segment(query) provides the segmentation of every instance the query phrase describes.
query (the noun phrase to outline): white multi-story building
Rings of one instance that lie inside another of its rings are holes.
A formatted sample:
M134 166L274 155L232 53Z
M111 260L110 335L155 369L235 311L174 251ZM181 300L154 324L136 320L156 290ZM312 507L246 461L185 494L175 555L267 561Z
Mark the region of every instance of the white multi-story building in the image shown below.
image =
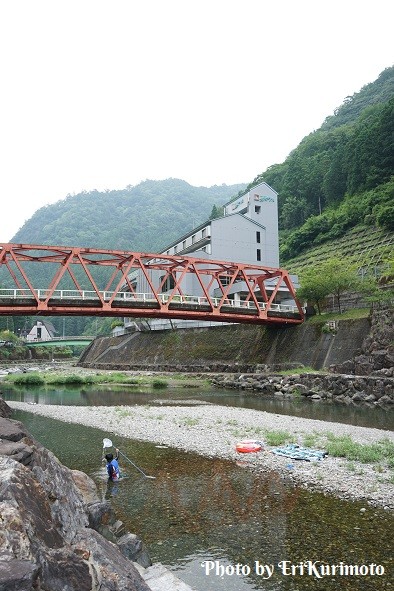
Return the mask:
M183 236L163 250L162 254L190 255L200 258L231 261L275 267L279 267L278 219L277 194L267 183L261 183L246 194L224 205L224 216L208 221Z
M262 182L240 197L225 204L223 216L208 221L195 228L166 247L160 254L173 255L187 255L197 258L244 263L254 265L279 268L278 213L277 192L266 183ZM203 290L197 278L191 274L186 277L181 286L185 294L198 296L203 295ZM142 293L150 292L150 288L147 279L137 272L133 279L136 291ZM228 295L230 299L241 300L246 287L241 282L237 282L232 287ZM279 290L275 299L276 303L290 303L288 289L284 286ZM162 328L169 324L169 320L151 320L151 326ZM177 326L194 326L196 322L184 321L176 321ZM156 276L150 277L153 283L160 283L159 271ZM125 319L125 327L135 324L132 319ZM169 291L174 285L163 285L163 292ZM294 284L297 288L297 277L291 277ZM211 295L221 297L213 288ZM273 280L271 285L273 290L277 280Z

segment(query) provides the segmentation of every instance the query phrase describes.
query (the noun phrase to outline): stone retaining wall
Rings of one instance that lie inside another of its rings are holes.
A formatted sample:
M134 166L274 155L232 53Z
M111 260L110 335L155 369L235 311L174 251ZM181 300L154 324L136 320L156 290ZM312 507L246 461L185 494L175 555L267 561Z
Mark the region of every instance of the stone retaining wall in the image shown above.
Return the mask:
M341 374L306 374L284 376L255 374L250 375L215 376L211 381L216 387L231 388L254 391L260 395L266 394L286 397L297 395L308 397L316 400L327 399L343 403L370 403L371 405L390 406L394 403L394 378L382 376L357 376Z
M300 364L294 363L287 363L270 365L260 364L232 363L220 363L216 362L208 363L180 364L172 363L167 364L159 363L111 363L89 362L79 362L77 366L81 367L101 370L124 371L144 371L162 373L200 373L204 374L215 373L269 373L298 368Z

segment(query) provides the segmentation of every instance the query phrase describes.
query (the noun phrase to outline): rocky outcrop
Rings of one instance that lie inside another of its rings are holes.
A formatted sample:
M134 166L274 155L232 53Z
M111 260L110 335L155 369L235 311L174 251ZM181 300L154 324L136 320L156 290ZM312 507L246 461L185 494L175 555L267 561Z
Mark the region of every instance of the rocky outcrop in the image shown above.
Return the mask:
M352 374L362 376L375 375L379 375L387 377L394 377L394 309L390 307L375 310L371 317L371 328L369 333L363 341L358 355L351 357L343 363L333 364L329 367L330 372Z
M2 476L0 488L0 591L149 591L153 588L147 584L133 562L138 562L142 571L152 563L141 541L134 535L123 531L120 522L116 520L109 503L100 501L93 481L84 473L71 470L61 464L53 454L33 439L21 423L5 417L0 417L0 467ZM1 401L0 412L8 417L10 408Z

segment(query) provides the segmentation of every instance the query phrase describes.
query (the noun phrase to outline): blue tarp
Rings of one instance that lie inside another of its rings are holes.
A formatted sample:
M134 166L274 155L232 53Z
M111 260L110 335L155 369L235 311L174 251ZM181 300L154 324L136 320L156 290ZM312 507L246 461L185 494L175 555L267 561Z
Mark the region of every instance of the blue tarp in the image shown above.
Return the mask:
M327 451L317 450L301 447L296 444L287 444L286 446L277 448L271 450L274 454L283 456L289 459L310 461L315 460L319 461L323 459L328 453Z

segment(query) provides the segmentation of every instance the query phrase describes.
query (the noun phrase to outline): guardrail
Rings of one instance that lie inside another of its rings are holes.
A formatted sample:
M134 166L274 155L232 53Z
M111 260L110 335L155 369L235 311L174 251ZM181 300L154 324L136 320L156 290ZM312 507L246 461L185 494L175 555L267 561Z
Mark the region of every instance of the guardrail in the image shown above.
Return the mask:
M36 338L30 339L24 338L23 340L26 342L46 342L51 341L49 342L56 341L60 342L65 341L91 341L95 339L97 337L93 336L83 336L79 335L77 336L71 336L53 337L45 339L41 338Z
M47 289L35 289L34 294L38 300L43 301L50 297L51 301L56 300L62 301L66 300L93 301L113 301L144 303L175 304L181 307L182 305L211 306L218 308L222 306L229 307L236 309L244 309L255 310L257 309L254 301L247 301L227 299L223 302L220 298L201 296L177 295L173 296L163 293L157 295L157 299L152 293L139 293L125 292L103 291L98 292L90 290L59 290L51 291ZM2 299L12 300L31 299L33 294L30 290L13 288L15 289L0 289L0 307ZM275 311L283 313L299 313L298 307L294 306L274 303L270 303L269 311ZM266 303L262 302L258 304L260 310L266 310L268 307Z

